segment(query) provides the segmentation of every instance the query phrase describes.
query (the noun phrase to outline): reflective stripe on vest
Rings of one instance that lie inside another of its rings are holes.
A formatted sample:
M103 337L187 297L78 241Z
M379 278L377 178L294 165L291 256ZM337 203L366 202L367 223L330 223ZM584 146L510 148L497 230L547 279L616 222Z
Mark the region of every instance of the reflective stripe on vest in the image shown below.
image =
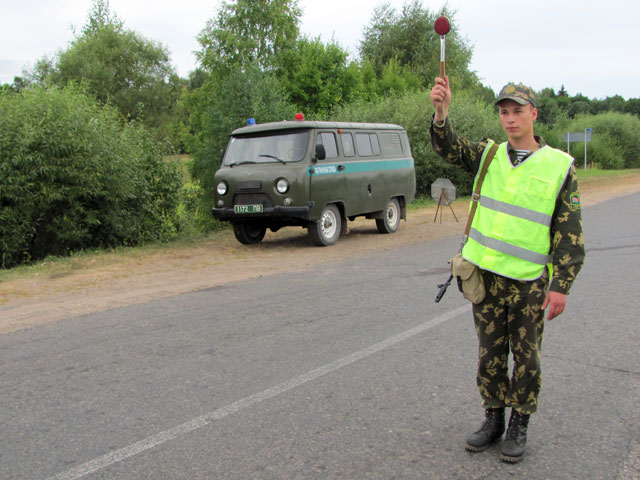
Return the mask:
M551 261L551 256L547 255L539 254L530 250L493 238L482 235L481 233L473 228L470 229L469 238L470 238L485 246L523 260L543 266Z
M567 176L573 160L569 155L547 146L536 151L516 167L512 165L507 153L506 142L499 146L495 157L490 165L479 196L477 210L463 252L463 257L482 268L517 280L532 280L539 277L550 260L551 239L550 229L558 195ZM493 142L489 142L483 154L482 165Z
M545 226L551 226L552 220L552 216L539 212L515 205L510 204L503 202L481 195L478 202L484 207L500 212L506 213L520 218L527 219Z

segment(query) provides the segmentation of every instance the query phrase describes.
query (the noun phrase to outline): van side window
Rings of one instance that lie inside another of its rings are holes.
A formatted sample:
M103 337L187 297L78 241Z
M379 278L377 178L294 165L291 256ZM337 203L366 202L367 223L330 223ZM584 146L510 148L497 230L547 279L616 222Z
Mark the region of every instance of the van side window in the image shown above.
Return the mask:
M326 153L326 158L335 158L338 156L336 139L333 133L327 132L323 132L317 134L317 144L321 144L324 145Z
M355 149L352 135L349 133L342 133L341 138L343 153L345 157L351 157L355 156Z
M356 133L356 144L358 152L361 156L367 156L380 155L380 148L377 136L375 133Z

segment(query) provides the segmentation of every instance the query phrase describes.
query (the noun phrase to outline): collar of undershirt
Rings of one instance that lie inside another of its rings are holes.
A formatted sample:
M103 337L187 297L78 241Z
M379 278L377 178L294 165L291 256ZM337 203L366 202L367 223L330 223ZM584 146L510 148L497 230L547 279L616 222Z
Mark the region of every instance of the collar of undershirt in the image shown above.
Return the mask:
M518 165L532 153L532 150L514 149L508 141L507 144L507 151L508 155L512 162L514 166ZM534 138L539 145L539 149L546 145L542 137L534 136Z

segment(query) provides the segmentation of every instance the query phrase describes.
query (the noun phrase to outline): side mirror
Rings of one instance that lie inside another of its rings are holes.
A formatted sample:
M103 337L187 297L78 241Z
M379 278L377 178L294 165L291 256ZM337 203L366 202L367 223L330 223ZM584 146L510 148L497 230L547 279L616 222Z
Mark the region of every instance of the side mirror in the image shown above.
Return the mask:
M315 154L316 160L324 160L326 157L326 152L325 148L323 144L316 144L315 150Z
M220 154L220 162L221 166L224 158L225 152L225 150L223 149L221 149Z

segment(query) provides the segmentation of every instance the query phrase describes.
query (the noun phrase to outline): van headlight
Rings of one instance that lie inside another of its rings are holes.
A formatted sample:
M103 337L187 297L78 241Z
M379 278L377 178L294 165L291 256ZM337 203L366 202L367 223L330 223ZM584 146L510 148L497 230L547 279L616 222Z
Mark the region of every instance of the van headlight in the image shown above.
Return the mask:
M217 193L222 196L226 195L226 194L228 191L228 186L226 182L222 181L217 185L216 189Z
M285 178L281 178L277 180L276 185L276 191L281 194L285 194L289 189L289 183Z

